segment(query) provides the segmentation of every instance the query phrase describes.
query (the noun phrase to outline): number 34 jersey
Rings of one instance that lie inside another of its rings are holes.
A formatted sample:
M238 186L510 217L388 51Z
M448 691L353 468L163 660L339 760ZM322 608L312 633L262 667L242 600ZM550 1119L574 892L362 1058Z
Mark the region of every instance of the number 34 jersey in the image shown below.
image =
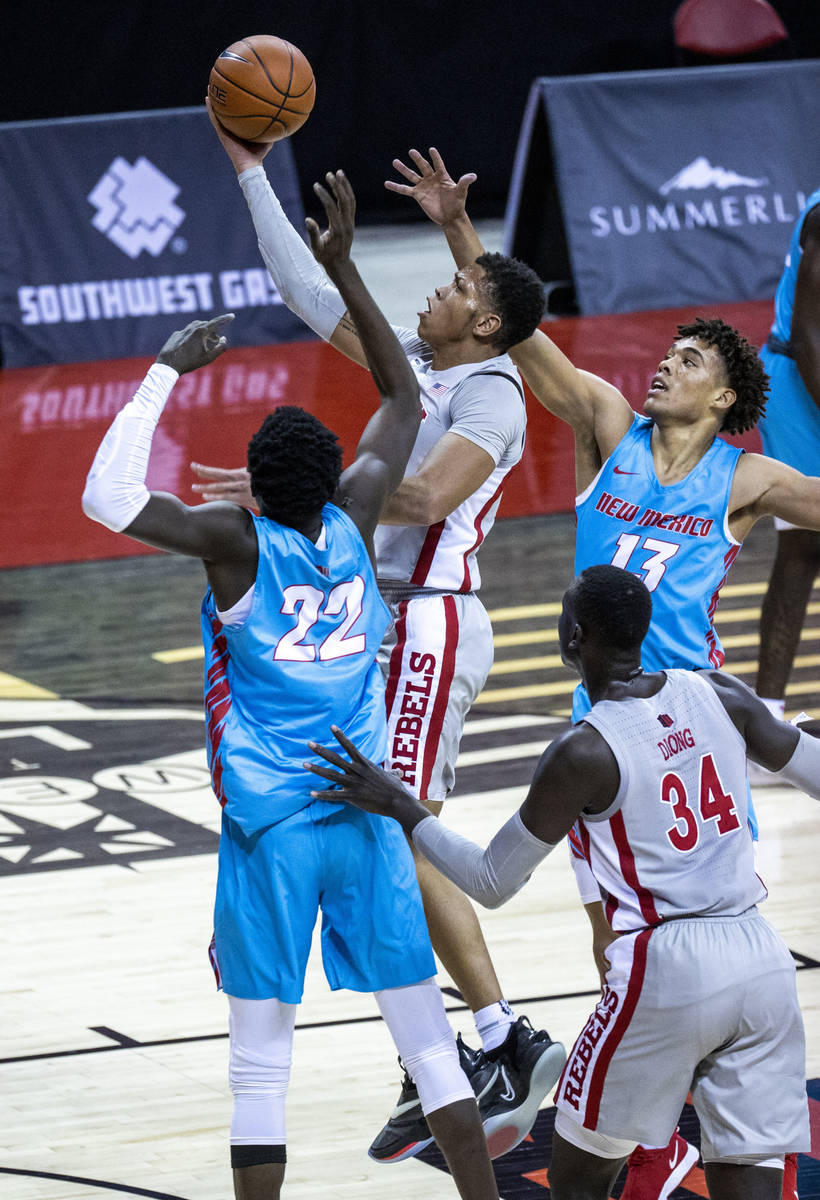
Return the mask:
M651 452L652 419L637 414L634 422L585 492L576 499L577 528L575 574L590 566L607 563L629 570L641 578L652 594L653 610L649 631L642 647L644 669L720 667L725 658L713 624L720 589L741 547L728 531L728 502L736 465L742 450L716 437L704 456L684 479L668 487L658 483Z
M322 761L308 750L308 740L336 746L330 724L340 727L367 757L379 762L385 758L387 737L383 679L375 657L391 616L380 596L364 542L352 520L336 506L327 503L322 512L324 531L317 545L297 531L266 518L253 517L260 555L251 608L246 620L239 626L222 625L210 590L203 601L201 623L205 654L204 680L208 757L214 791L225 812L249 835L275 823L312 803L311 791L330 786L303 768L304 761Z
M617 932L653 926L667 919L685 916L719 917L739 914L766 898L766 889L755 872L753 843L747 823L746 745L709 683L696 672L669 669L664 686L653 697L598 701L583 719L602 735L616 758L620 773L620 786L611 807L601 814L583 816L576 825L583 851L602 892L607 918Z

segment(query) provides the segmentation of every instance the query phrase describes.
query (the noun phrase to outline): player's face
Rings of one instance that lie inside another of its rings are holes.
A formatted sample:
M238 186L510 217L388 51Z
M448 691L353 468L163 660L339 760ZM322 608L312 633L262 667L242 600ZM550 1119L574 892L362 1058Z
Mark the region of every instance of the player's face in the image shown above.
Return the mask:
M457 270L451 282L435 289L433 295L427 298L427 309L419 313L418 334L436 348L464 340L471 335L477 318L489 311L481 285L484 275L484 270L475 263Z
M694 338L685 338L675 342L659 365L658 370L651 382L645 405L645 413L654 418L669 416L694 419L701 417L715 399L727 390L725 366L718 350Z

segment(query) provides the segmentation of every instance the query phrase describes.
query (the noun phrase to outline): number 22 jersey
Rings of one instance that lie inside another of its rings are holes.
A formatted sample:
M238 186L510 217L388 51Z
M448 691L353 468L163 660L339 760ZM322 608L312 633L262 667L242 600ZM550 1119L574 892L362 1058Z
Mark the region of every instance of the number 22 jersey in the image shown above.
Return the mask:
M720 667L725 657L713 624L721 587L741 547L728 530L728 503L736 465L743 451L716 437L703 457L683 480L668 486L661 485L655 472L651 446L653 423L650 418L636 414L632 425L584 493L576 499L577 525L575 575L590 566L609 563L637 574L652 594L652 619L641 653L644 669Z
M327 503L322 510L323 532L317 544L294 529L262 517L253 517L260 554L250 613L242 625L222 625L210 589L203 600L201 625L205 654L204 680L208 757L214 791L224 810L248 836L280 821L312 803L311 791L329 786L302 767L305 760L322 761L308 750L308 740L335 745L330 725L339 726L367 757L379 762L385 758L387 737L383 678L375 656L392 617L379 594L367 550L355 523L337 506Z

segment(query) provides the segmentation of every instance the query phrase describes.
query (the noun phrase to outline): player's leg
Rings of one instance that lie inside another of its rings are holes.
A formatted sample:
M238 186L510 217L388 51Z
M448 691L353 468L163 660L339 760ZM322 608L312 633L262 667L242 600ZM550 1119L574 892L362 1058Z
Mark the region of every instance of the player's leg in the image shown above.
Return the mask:
M572 1122L564 1114L559 1114L553 1138L551 1159L548 1171L548 1182L551 1196L556 1200L608 1200L614 1183L626 1158L634 1143L623 1143L597 1135Z
M783 1181L783 1166L758 1166L721 1162L707 1162L704 1169L710 1200L781 1200Z
M783 698L802 630L809 598L820 567L820 532L786 527L777 532L777 551L768 586L761 608L759 661L756 690L762 698L779 700Z
M492 631L485 609L474 595L414 598L394 605L395 629L383 648L383 665L386 673L390 763L429 808L436 813L453 785L457 755L468 710L485 683L493 657ZM516 1015L503 995L472 902L420 856L416 856L417 873L432 943L439 958L473 1012L484 1052L501 1066L495 1085L485 1090L486 1072L473 1079L494 1157L514 1147L528 1134L543 1099L556 1080L565 1057L563 1047ZM371 1147L371 1156L391 1162L400 1140L406 1146L406 1116L413 1093L405 1085L394 1113ZM423 1140L423 1120L419 1127L419 1148ZM400 1119L401 1131L392 1127ZM484 1059L475 1064L482 1071Z
M470 1084L459 1063L459 1053L448 1022L439 988L432 978L410 986L380 990L374 995L402 1059L417 1088L421 1106L431 1131L446 1160L460 1195L467 1200L495 1200L498 1194L477 1104Z
M237 1200L277 1200L284 1177L286 1160L285 1101L290 1072L296 1005L284 1004L277 1000L248 1000L229 996L230 1009L229 1028L230 1049L229 1066L229 1083L234 1098L230 1137L234 1189Z

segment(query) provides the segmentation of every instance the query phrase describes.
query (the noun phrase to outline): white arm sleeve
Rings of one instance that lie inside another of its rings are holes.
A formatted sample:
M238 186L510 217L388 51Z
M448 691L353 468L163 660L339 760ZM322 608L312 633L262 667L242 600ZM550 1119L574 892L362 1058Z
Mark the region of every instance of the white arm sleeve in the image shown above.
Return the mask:
M121 532L135 519L148 502L149 494L145 481L153 434L168 397L179 376L176 370L166 365L155 363L150 369L135 395L118 414L99 447L87 478L82 500L83 510L87 516L116 532Z
M798 743L791 758L779 773L782 777L814 798L820 799L820 739L814 737L804 731L800 731Z
M413 830L412 840L434 866L473 899L488 908L498 907L516 893L529 878L533 870L555 847L538 839L526 829L517 811L511 819L495 834L486 850L448 829L438 818L431 816L421 821Z
M579 857L570 847L570 859L581 900L584 905L601 901L601 895L600 888L585 857Z
M308 246L288 220L266 176L262 165L243 171L238 178L249 208L257 235L259 248L270 275L285 304L324 340L329 341L346 310L345 302L314 258Z

